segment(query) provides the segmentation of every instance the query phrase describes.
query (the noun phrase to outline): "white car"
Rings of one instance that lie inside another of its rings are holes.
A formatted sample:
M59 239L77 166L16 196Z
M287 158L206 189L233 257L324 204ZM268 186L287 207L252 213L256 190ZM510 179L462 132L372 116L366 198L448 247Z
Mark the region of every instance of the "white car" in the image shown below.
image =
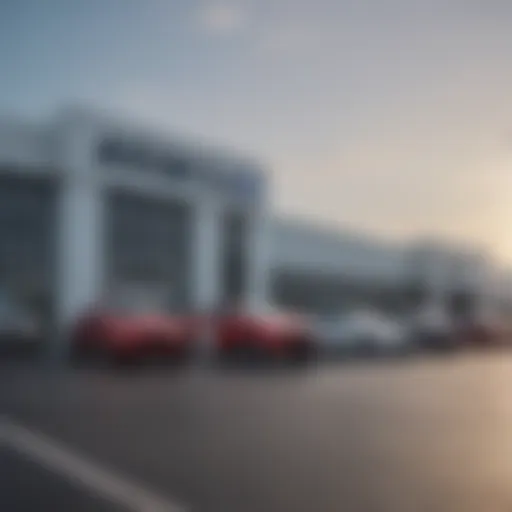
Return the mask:
M335 315L318 318L313 324L314 335L325 352L355 353L359 352L382 353L399 352L407 348L409 341L408 330L403 323L378 312L370 310L356 310L339 315Z
M416 344L428 349L447 349L452 347L455 341L455 326L448 314L442 308L432 305L422 308L412 315L409 324L410 335Z

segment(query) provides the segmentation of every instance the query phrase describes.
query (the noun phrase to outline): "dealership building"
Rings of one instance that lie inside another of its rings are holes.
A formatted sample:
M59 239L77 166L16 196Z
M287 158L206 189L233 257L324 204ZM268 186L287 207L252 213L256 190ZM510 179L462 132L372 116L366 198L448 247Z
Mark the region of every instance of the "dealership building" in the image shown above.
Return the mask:
M429 293L439 297L453 292L485 298L488 303L509 296L509 287L496 287L502 276L489 259L472 250L449 249L431 244L410 246L330 230L294 220L275 219L270 208L271 183L260 164L252 159L177 136L158 132L94 109L73 107L61 110L41 125L14 119L0 120L0 286L41 310L57 328L67 325L81 310L111 291L132 286L165 296L170 308L206 308L239 299L255 306L271 301L303 309L334 310L356 299L386 304L403 302L418 286L428 284Z

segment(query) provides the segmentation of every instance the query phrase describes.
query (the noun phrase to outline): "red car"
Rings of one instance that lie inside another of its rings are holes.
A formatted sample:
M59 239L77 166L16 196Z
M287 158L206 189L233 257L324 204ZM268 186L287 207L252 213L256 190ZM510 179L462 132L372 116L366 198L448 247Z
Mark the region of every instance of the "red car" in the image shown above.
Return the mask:
M263 359L305 361L313 355L315 346L307 322L298 314L288 313L270 309L256 312L239 309L216 315L213 321L213 336L216 347L221 357L236 358L240 357L254 359Z
M134 311L114 308L94 308L78 319L72 329L71 336L71 353L74 358L80 360L101 357L117 363L140 362L151 358L184 361L192 354L195 345L197 328L193 322L185 316L173 316L163 312Z
M506 344L508 335L505 328L500 322L488 320L474 320L465 323L459 330L459 337L463 345L477 348L496 347Z

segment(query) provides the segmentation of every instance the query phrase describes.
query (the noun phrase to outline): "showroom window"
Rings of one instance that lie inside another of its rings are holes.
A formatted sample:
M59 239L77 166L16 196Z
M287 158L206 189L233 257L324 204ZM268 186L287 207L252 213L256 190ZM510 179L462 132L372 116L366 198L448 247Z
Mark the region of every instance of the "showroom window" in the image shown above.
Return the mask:
M223 221L223 262L222 267L223 271L222 276L223 300L229 303L244 299L247 291L247 273L248 269L247 265L248 221L246 213L238 211L232 211L225 213Z
M164 200L125 192L111 193L108 202L108 227L106 235L107 245L107 275L109 283L146 282L148 287L163 286L173 290L173 294L180 307L188 301L189 284L191 271L189 254L190 238L190 208L182 202Z

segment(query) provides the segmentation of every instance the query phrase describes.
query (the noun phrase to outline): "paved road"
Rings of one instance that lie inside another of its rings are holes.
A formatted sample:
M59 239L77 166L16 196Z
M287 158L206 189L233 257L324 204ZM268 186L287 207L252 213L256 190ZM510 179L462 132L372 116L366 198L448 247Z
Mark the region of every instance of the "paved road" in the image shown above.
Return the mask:
M96 496L56 474L49 471L8 448L4 447L0 449L0 462L2 469L2 476L0 486L0 510L12 512L30 512L47 510L81 512L123 512L122 507Z
M182 372L148 371L121 373L110 371L69 373L8 366L0 367L0 411L4 417L41 434L98 466L191 511L226 512L338 511L385 512L479 512L512 511L512 354L481 354L412 361L328 366L302 371L228 371L197 369ZM35 456L21 455L9 446L0 451L0 465L10 469L10 479L0 481L0 496L6 496L10 505L18 499L19 507L3 507L0 500L0 510L129 510L94 493L94 488L72 481L63 469L53 471L41 468ZM37 504L25 499L29 493L37 497Z

